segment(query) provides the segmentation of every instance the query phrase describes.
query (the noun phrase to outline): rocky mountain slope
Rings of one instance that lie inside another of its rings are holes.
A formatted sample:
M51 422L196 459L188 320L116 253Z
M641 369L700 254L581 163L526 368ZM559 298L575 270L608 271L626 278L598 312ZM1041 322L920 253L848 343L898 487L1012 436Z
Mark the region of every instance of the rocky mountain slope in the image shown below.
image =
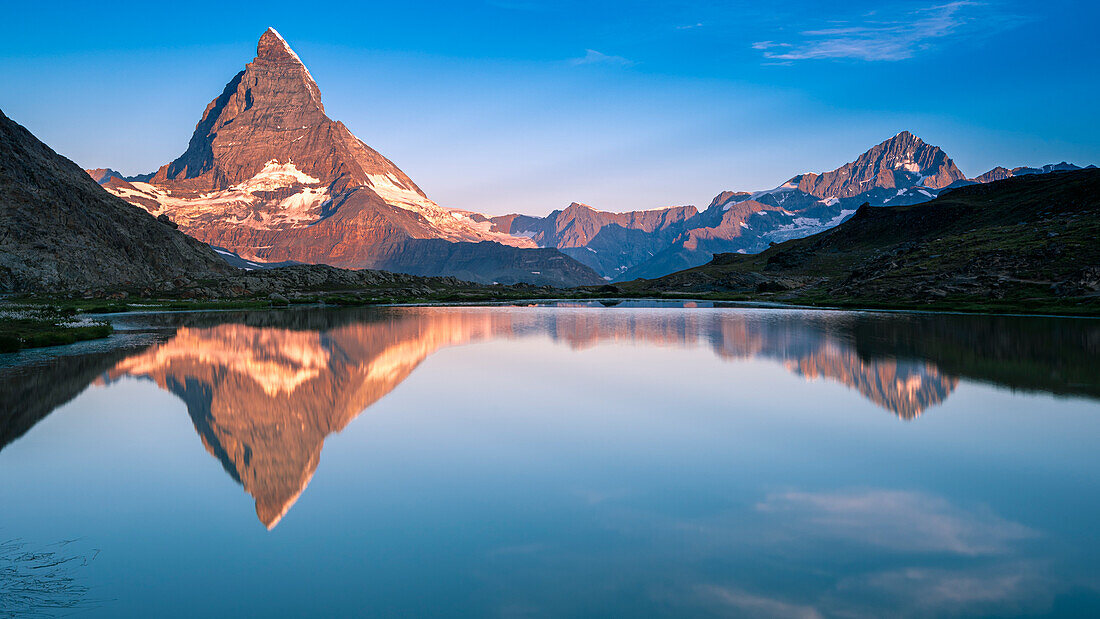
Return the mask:
M1013 177L1032 174L1043 174L1062 171L1071 171L1096 168L1093 164L1084 168L1064 161L1056 164L1047 164L1040 168L1036 168L1023 166L1010 169L999 166L971 180L980 183L986 183Z
M99 175L108 190L156 215L166 215L187 233L253 261L319 263L348 268L406 269L410 261L405 253L412 250L423 259L416 262L417 272L435 275L457 275L448 269L454 251L469 257L463 276L482 282L526 281L539 284L576 285L600 280L593 271L551 252L524 253L537 246L530 239L494 231L490 223L473 219L467 213L445 209L433 203L415 183L393 163L358 139L341 122L331 120L325 113L317 84L296 54L272 28L267 30L258 41L256 56L205 109L186 150L179 158L159 168L146 182L125 179L106 173ZM461 249L424 240L471 244Z
M833 198L840 199L852 198L876 190L886 190L884 197L888 197L891 190L919 185L933 189L940 189L965 178L950 158L940 148L927 144L907 131L902 131L892 138L881 143L859 156L856 160L832 171L821 174L805 174L794 177L786 184L795 186L799 191L821 199Z
M622 274L620 280L657 277L705 263L716 253L731 252L758 253L773 243L806 236L839 224L854 213L860 204L867 203L877 206L892 204L910 204L931 200L944 188L964 182L966 178L942 149L926 143L906 130L862 153L856 160L829 172L797 175L775 189L756 192L724 192L718 195L695 222L688 222L689 228L696 225L704 230L679 237L661 252ZM732 208L736 211L736 228L723 221L724 214ZM695 241L705 237L709 242L701 244Z
M1018 175L1081 169L1065 163L1036 168L996 169L974 179L968 179L943 150L904 130L865 152L852 161L830 172L799 174L773 190L751 192L721 191L703 212L689 206L624 213L607 213L576 203L542 218L516 214L489 218L495 231L526 237L543 247L556 247L596 270L601 276L616 281L658 277L706 263L714 254L728 252L757 253L778 242L803 237L831 228L853 215L862 203L878 206L919 204L933 199L946 189Z
M796 175L775 189L753 192L721 192L702 213L691 205L611 214L577 202L543 217L514 214L490 217L475 212L438 207L403 171L326 115L317 84L299 58L276 32L270 29L258 41L256 57L208 104L184 154L151 174L126 178L107 168L88 172L115 194L158 215L164 214L190 234L247 260L259 263L320 263L349 268L376 268L426 275L452 275L484 283L525 281L543 285L567 286L657 277L706 263L716 252L760 253L771 244L820 232L847 220L864 202L874 206L910 205L930 201L946 189L1018 176L1077 168L1066 163L1036 168L998 168L969 180L943 150L904 130L832 171Z
M635 281L624 285L633 292L675 291L684 293L710 291L769 293L779 299L829 303L834 302L961 306L979 306L1090 311L1100 304L1100 182L1100 169L1027 175L954 189L925 204L882 208L862 206L852 218L834 228L812 236L782 243L756 255L721 254L705 265L656 279Z
M140 286L180 277L215 277L233 270L206 245L189 237L167 224L103 190L89 175L74 163L53 151L25 129L0 112L0 291L54 291L128 285Z
M681 206L661 209L615 213L600 211L584 204L573 203L563 210L555 210L545 217L536 217L515 214L488 218L493 230L529 239L541 247L554 247L592 268L605 277L611 278L633 265L645 260L671 243L676 236L683 232L685 222L699 214L694 206Z

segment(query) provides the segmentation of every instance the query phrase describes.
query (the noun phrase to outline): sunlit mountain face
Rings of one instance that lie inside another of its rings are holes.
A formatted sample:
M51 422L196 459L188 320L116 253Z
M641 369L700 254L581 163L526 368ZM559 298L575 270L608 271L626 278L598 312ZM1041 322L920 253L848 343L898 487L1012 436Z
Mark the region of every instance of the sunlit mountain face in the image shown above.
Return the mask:
M928 362L861 357L845 334L851 326L842 315L823 313L809 320L775 312L665 311L628 311L558 308L409 308L371 312L334 326L297 325L293 328L236 323L179 327L171 339L120 360L104 374L108 383L127 377L148 379L183 400L204 446L256 501L257 516L266 527L274 527L296 501L316 471L324 441L397 387L432 353L446 347L499 338L548 338L578 351L610 342L681 348L710 347L735 373L738 359L773 359L795 374L810 380L821 378L848 386L903 419L912 419L949 396L958 382Z

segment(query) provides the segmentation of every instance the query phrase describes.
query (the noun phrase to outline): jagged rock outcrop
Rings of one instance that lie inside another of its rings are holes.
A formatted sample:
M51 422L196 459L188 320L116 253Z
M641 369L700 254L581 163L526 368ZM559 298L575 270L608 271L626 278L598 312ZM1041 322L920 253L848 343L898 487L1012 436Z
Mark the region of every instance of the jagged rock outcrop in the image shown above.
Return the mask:
M665 248L677 236L683 232L686 223L699 213L695 206L678 206L659 209L618 213L599 211L590 206L574 202L565 209L552 211L546 218L514 214L489 218L494 230L530 239L540 247L555 247L609 279L613 278Z
M93 172L111 191L157 215L166 214L187 232L250 261L320 263L353 268L379 268L418 274L459 276L483 283L521 281L556 286L657 277L705 263L717 252L761 252L771 244L814 234L847 220L861 204L891 206L923 203L954 187L1022 174L1077 168L1069 164L1009 170L1000 168L969 181L943 150L904 130L833 171L797 175L775 189L755 192L721 192L702 213L691 205L614 214L576 203L543 217L514 214L490 217L475 212L440 208L402 171L326 115L318 86L299 58L273 29L260 38L255 57L207 107L184 154L147 178L123 178L104 169ZM534 247L558 250L587 269L551 253L525 254ZM452 248L441 241L474 244ZM735 203L741 214L725 215ZM486 241L514 248L492 247Z
M1044 174L1056 172L1063 172L1094 168L1094 165L1090 165L1085 168L1064 161L1056 164L1048 164L1038 168L1022 166L1010 169L1000 166L998 166L983 174L973 179L976 183L987 183L1017 176L1035 174Z
M861 154L856 160L828 173L798 175L775 189L753 193L726 191L719 193L702 213L690 206L616 214L606 213L578 203L542 218L514 214L491 218L495 230L532 238L538 245L557 247L613 281L658 277L707 262L715 253L730 252L755 253L767 248L771 243L802 237L839 224L854 213L859 204L885 205L919 203L933 198L943 189L968 182L944 151L904 131Z
M258 41L256 56L206 108L183 155L159 169L146 183L109 177L104 186L117 195L157 215L166 214L186 232L205 242L233 251L245 260L268 262L294 261L352 268L400 269L408 262L393 256L423 240L478 243L489 241L521 249L537 247L530 239L493 231L489 223L472 219L467 212L447 210L433 203L415 183L392 162L354 136L345 125L326 116L317 84L296 54L274 29L268 29ZM600 281L595 273L576 264L562 271L563 261L557 260L532 270L538 273L511 271L513 278L539 284L550 283L574 285ZM447 263L440 244L417 248L421 255L437 253L416 271L437 275L456 275L447 271L431 271L426 265ZM517 250L489 252L485 245L484 271L504 271L500 256L513 260ZM465 275L486 283L495 279L476 270ZM530 257L536 261L547 253L543 252Z
M907 131L902 131L892 138L881 143L859 156L856 160L832 171L820 174L810 173L793 177L789 183L796 185L800 191L819 198L850 198L874 189L884 189L889 190L916 185L939 189L966 178L944 151L923 141Z
M998 166L975 178L974 181L981 183L988 183L1012 177L1014 175L1013 171L1001 166Z
M122 174L110 168L99 168L95 169L89 169L85 171L99 184L102 185L107 183L113 179L125 180Z
M1095 241L1100 227L1100 170L1086 169L1055 174L1031 174L957 188L926 204L882 208L863 205L850 219L830 230L776 245L756 255L720 254L707 264L650 281L638 281L622 287L633 293L665 291L785 292L784 300L808 294L817 303L915 305L939 303L957 307L967 306L1039 309L1093 313L1100 296L1100 248Z
M943 190L970 183L943 150L927 143L907 131L903 131L863 153L853 161L831 171L797 175L775 189L753 193L728 191L720 193L698 217L685 222L686 234L676 239L648 260L619 275L617 281L657 277L704 264L718 253L758 253L774 243L807 236L838 225L854 214L859 205L866 203L875 206L917 204L933 199ZM701 230L715 227L720 214L736 207L744 211L737 222L744 230L713 233ZM698 243L696 239L707 239L709 243Z
M207 246L156 220L148 213L108 193L76 164L53 151L29 132L0 112L0 291L56 291L126 285L143 286L186 275L192 277L210 277L231 272L231 268Z

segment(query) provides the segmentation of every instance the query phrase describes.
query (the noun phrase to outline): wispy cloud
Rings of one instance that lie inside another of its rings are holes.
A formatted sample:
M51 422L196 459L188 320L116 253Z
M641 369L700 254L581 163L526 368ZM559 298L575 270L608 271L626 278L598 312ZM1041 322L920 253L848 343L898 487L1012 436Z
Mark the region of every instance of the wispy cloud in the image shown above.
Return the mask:
M701 22L696 22L698 23L681 25L674 27L678 30L685 30L699 28L705 25Z
M701 585L696 588L699 595L718 603L723 610L732 611L737 615L782 619L822 619L823 614L811 606L796 604L782 600L753 594L736 588L711 585Z
M872 12L855 21L834 22L832 26L801 31L798 40L779 42L770 40L754 42L752 48L763 51L764 58L781 63L803 60L824 59L853 59L869 61L896 61L911 58L919 52L929 48L937 41L972 30L979 22L985 34L1019 21L995 13L987 3L964 0L904 11L891 19L879 12Z
M575 58L568 61L573 65L592 65L596 64L626 66L633 66L636 62L620 56L605 54L592 49L586 49L584 57Z
M869 598L883 600L892 607L909 609L909 613L918 616L941 616L951 614L1010 615L1028 614L1044 608L1049 609L1050 599L1058 588L1058 583L1051 580L1044 562L1029 560L1009 560L985 565L972 565L965 568L910 566L851 576L838 583L837 588L856 600ZM874 614L873 609L865 609L863 613L852 607L850 614Z
M967 510L954 505L940 497L917 492L873 489L860 491L828 493L790 492L772 494L756 506L758 511L768 513L777 525L781 523L799 532L800 537L826 537L849 540L892 550L906 552L952 553L970 557L1006 553L1014 542L1033 537L1037 534L1021 524L1005 520L983 507Z

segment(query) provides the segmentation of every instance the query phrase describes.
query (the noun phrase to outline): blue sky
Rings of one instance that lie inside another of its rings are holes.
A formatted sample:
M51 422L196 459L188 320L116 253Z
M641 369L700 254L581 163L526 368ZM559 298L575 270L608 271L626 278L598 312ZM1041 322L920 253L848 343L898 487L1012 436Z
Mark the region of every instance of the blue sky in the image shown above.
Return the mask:
M614 211L680 204L706 205L718 191L772 188L798 172L830 170L904 128L945 149L967 175L976 175L996 165L1034 165L1060 161L1100 164L1100 126L1095 115L1100 94L1100 5L1084 1L966 1L832 2L792 0L775 8L759 2L637 2L490 0L473 2L196 4L120 3L110 6L81 3L11 4L0 27L0 108L57 150L86 167L113 167L127 174L151 171L181 154L204 108L255 53L255 42L267 26L275 26L296 50L319 83L328 113L404 169L437 203L471 210L542 214L576 200Z

